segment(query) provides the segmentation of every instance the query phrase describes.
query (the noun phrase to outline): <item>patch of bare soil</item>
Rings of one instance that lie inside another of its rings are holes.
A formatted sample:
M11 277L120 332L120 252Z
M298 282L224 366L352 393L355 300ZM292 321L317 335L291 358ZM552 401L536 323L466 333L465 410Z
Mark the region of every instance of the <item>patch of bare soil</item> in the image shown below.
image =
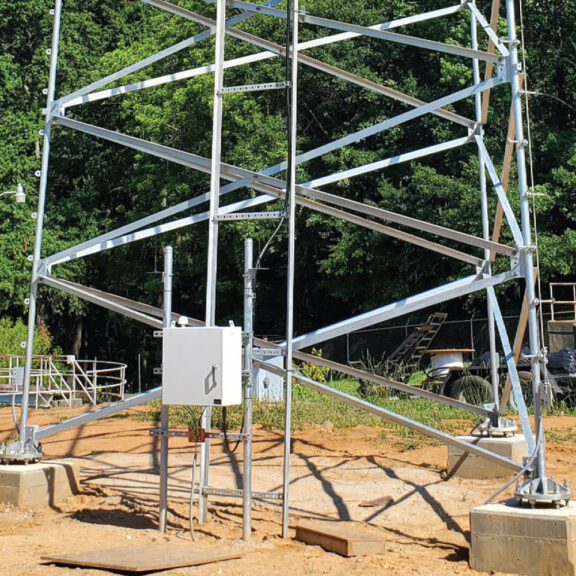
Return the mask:
M82 493L49 510L31 511L0 505L0 576L62 576L74 573L89 576L105 576L113 572L93 569L76 570L47 563L40 558L45 555L104 549L138 543L166 542L205 549L243 551L244 558L190 568L181 568L161 572L166 575L231 576L376 575L422 576L475 575L468 565L469 510L485 501L505 480L442 479L448 450L444 447L426 447L403 452L376 428L359 427L345 431L316 426L295 434L291 459L290 505L292 534L298 519L313 518L349 521L384 537L387 552L348 559L290 539L281 539L281 511L279 505L255 501L252 516L252 536L250 544L242 542L242 508L239 499L210 498L208 523L194 525L194 542L189 529L189 503L194 447L185 438L170 439L169 531L165 535L158 532L158 440L149 434L151 425L123 417L98 421L47 439L43 445L47 459L66 457L77 459L81 465ZM254 444L253 490L280 490L282 482L282 434L256 428ZM573 467L575 418L549 418L545 427L553 432L554 441L548 444L548 466L550 475L576 486L576 472ZM228 453L221 443L213 442L210 486L229 489L241 486L242 452ZM80 410L31 411L30 423L44 425L72 415ZM10 409L0 409L0 440L14 433Z

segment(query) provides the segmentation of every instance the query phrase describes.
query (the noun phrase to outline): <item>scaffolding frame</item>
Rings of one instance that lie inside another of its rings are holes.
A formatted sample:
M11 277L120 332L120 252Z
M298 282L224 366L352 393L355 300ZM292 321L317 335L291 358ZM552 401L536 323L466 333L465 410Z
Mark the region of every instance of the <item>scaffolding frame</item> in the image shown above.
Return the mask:
M63 0L55 0L53 34L40 177L21 418L20 439L3 455L28 460L41 456L36 443L40 438L158 396L158 390L37 432L28 425L28 401L32 348L39 284L44 284L70 293L157 329L167 325L172 317L169 281L171 267L165 270L165 307L164 311L54 277L51 270L58 264L205 221L209 226L205 325L215 325L218 235L220 223L242 219L285 218L288 224L287 314L285 343L274 350L285 357L284 369L274 368L262 360L263 351L274 352L270 343L260 343L253 356L255 366L284 375L286 407L282 534L287 535L289 508L291 394L292 378L346 401L365 404L293 374L293 360L305 357L316 364L323 360L304 355L300 350L335 337L479 291L487 294L492 366L496 366L496 337L500 338L509 371L512 390L531 457L526 467L494 455L483 455L527 476L517 495L530 501L568 501L571 492L547 477L542 417L540 369L532 369L537 437L532 434L511 347L502 318L494 286L525 278L531 358L536 368L545 361L538 327L531 228L522 103L522 71L519 63L514 0L493 0L490 18L486 18L472 0L463 0L447 7L365 27L301 12L297 0L292 0L285 10L278 7L280 0L257 4L234 0L216 0L216 21L164 0L140 0L149 6L206 26L206 30L60 98L55 93ZM457 280L296 337L293 321L294 279L296 267L295 210L297 205L337 218L460 261L470 271ZM51 255L41 253L53 127L60 126L131 148L210 175L210 191ZM465 146L476 147L479 160L479 217L482 222L482 236L476 236L322 191L322 186ZM214 74L213 142L210 159L93 125L66 116L77 106L208 74ZM473 69L472 85L428 103L304 54L305 50L361 36L465 58ZM399 102L407 106L407 111L304 152L297 152L298 66L307 66ZM282 89L290 93L288 159L259 172L221 162L223 97L229 92ZM462 129L462 136L313 179L297 184L295 166L432 113ZM111 88L106 87L173 54L215 36L214 64ZM501 176L483 140L492 88L507 84L513 102ZM470 21L470 47L433 41L394 30L464 12L468 13ZM224 86L224 70L278 57L286 59L291 78L285 82L240 86ZM283 46L238 29L235 25L262 14L286 20L291 27L292 41ZM498 373L493 369L493 408L460 406L487 417L489 433L508 432L512 424L499 416ZM200 480L200 522L206 519L210 442L203 444ZM227 61L224 54L227 36L260 48L257 53ZM517 165L520 209L517 217L506 195L513 155ZM429 435L441 434L417 422L372 406L367 409ZM335 32L304 42L299 42L299 25L322 27ZM474 100L475 118L468 118L447 109L452 103ZM220 202L227 193L243 188L251 189L254 195L224 206ZM285 199L286 211L249 211L278 199ZM487 195L495 194L498 200L496 220L490 227ZM442 440L482 455L482 449L442 434ZM410 393L453 405L462 404L415 388ZM492 264L497 256L509 259L509 268L493 275ZM160 526L165 530L166 481L162 482ZM513 238L511 245L500 243L500 228L505 222ZM501 39L496 31L499 17L506 19L507 35ZM180 214L207 202L208 210L185 217ZM167 468L167 442L163 442L162 475ZM480 50L479 33L488 39L488 50ZM168 427L168 409L162 408L162 428ZM227 21L226 7L241 11ZM449 246L450 241L466 245L467 252ZM204 427L210 429L210 409L204 413ZM388 380L384 384L400 389L406 385ZM422 233L442 238L444 243L422 237ZM276 176L286 170L286 181ZM411 232L388 226L398 224Z

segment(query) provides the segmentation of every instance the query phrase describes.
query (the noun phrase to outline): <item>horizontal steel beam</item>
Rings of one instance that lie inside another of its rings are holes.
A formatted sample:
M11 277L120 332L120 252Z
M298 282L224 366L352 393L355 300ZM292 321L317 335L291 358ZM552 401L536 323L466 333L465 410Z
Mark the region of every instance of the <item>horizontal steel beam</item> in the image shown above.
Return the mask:
M155 328L162 328L163 324L162 319L154 318L125 306L98 294L94 294L91 290L87 290L82 286L64 281L48 276L39 276L39 282L90 302L128 317Z
M150 65L189 47L201 40L209 37L213 34L210 30L199 35L184 40L168 48L140 61L90 84L63 97L56 101L55 104L58 108L65 108L68 103L77 101L86 95L107 85L118 80L123 77L136 72ZM79 100L83 102L88 100Z
M361 26L314 16L306 13L301 13L298 20L302 23L316 25L349 33L354 33L353 37L362 36L369 36L393 42L417 47L443 53L492 62L501 62L503 57L492 53L429 40L422 38L389 32L390 29L452 14L461 10L463 5L446 8L442 10L431 12L415 17L405 18L401 20L370 27ZM287 18L284 10L263 7L251 3L229 0L228 5L244 10ZM501 47L499 40L496 46Z
M315 345L333 338L383 322L469 294L518 278L519 273L515 270L492 276L475 275L467 277L384 306L334 324L294 338L293 343L295 349L300 349Z
M216 221L231 221L254 220L281 219L286 217L286 212L282 211L266 211L264 212L233 212L224 214L220 212L215 218Z
M211 164L210 160L199 155L166 146L82 122L61 116L54 116L53 123L119 144L125 147L141 151L146 153L204 173L211 173ZM242 182L242 186L256 187L260 181L273 186L281 185L285 189L285 183L280 180L249 170L221 162L221 174L222 178L233 181L238 180L247 180Z
M203 157L176 149L110 130L62 116L54 116L53 123L119 144L125 147L134 149L145 152L160 158L206 173L210 173L210 161Z
M484 261L479 257L471 255L403 231L392 228L354 214L349 213L329 205L316 202L299 194L296 198L297 204L310 209L354 224L429 250L454 258L473 265L477 268L482 267ZM284 198L284 191L264 184L259 184L255 187L261 192L268 193L271 197ZM255 203L259 200L255 198L246 201L246 208L250 203ZM297 191L304 187L297 186ZM422 226L428 223L422 222Z
M394 423L405 427L460 449L467 453L473 454L515 472L522 470L522 464L480 447L458 439L446 433L368 402L359 398L304 377L294 373L293 378L307 387L311 389L383 418Z
M162 319L164 318L164 309L137 301L99 290L92 287L87 287L65 280L59 280L59 282L77 290L77 294L84 293L88 293L101 299L116 303L123 308L129 309L140 312L149 316L156 317ZM205 326L204 322L187 316L189 324L196 326ZM172 316L172 320L176 321L181 315L173 311Z
M129 235L135 231L197 206L209 200L209 192L195 198L175 205L116 229L71 247L48 257L45 260L48 266L57 264L90 254L99 252L110 247L109 242L121 237ZM221 187L219 195L223 196L248 184L247 182L239 180Z
M470 404L414 386L400 382L346 365L328 360L324 358L296 351L294 354L294 358L300 361L315 365L324 367L336 372L347 375L359 380L366 380L382 386L406 393L410 395L464 410L485 418L490 418L493 412L480 406Z
M136 395L116 403L101 407L77 416L69 418L60 422L46 426L35 432L34 437L35 440L40 440L71 429L81 426L99 419L104 418L161 397L161 387L157 387L141 394Z
M477 268L482 267L483 263L482 259L406 232L392 228L354 214L349 213L329 205L316 202L299 194L296 198L297 204L310 209L354 224L421 247L462 261L473 265ZM284 191L267 185L259 185L258 190L280 198L284 198ZM421 230L428 222L418 221L422 226L412 226ZM302 186L296 186L298 192L310 190ZM338 203L341 198L334 196L334 204ZM503 246L499 251L507 250L507 247ZM321 193L327 196L333 197L326 193ZM463 233L453 231L457 234Z
M292 377L299 382L309 388L385 419L462 450L466 453L477 455L491 462L505 467L516 472L522 470L522 464L506 458L476 445L460 440L446 433L356 397L331 387L314 381L301 375L293 373ZM281 376L285 376L285 369L260 361L255 361L256 367Z
M297 196L296 200L297 204L313 210L351 223L397 239L444 255L467 263L477 267L481 267L483 263L482 259L440 244L400 230L386 226L377 222L344 211L325 204L319 203L301 196Z
M298 162L301 163L323 155L364 139L421 117L436 110L465 99L504 83L502 79L494 78L479 83L408 111L389 119L383 121L367 128L361 130L304 153L298 157Z
M99 89L128 75L138 71L160 60L187 48L208 38L214 34L214 30L211 26L209 29L200 33L177 44L105 77L80 89L73 92L57 101L57 106L63 108L85 102L92 100L88 95ZM232 26L254 16L254 14L244 13L234 17L227 21L227 26ZM265 5L274 6L283 0L271 0Z
M120 246L124 246L133 242L139 241L176 230L205 221L209 220L209 212L204 212L182 218L166 223L120 236L114 238L105 242L94 243L88 248L74 251L68 254L67 260L83 257ZM217 219L226 220L243 220L254 219L258 216L251 217L250 213L240 213L239 218L237 214L232 214L231 218L226 217L228 212L233 212L244 209L263 204L275 199L276 198L271 196L262 195L257 197L220 207L220 215ZM56 264L65 260L59 260L55 259L51 263ZM268 218L277 218L278 216L272 213ZM269 214L268 211L262 214Z
M144 227L189 209L208 201L209 194L204 194L196 198L178 204L104 234L98 236L54 254L46 258L45 261L48 266L59 264L74 259L96 253L111 247L114 240L122 236L126 236Z
M241 93L259 91L273 90L277 90L284 89L290 86L290 82L282 81L280 82L273 82L254 84L233 86L229 86L225 87L218 91L219 94Z
M302 185L311 188L318 188L336 182L393 166L431 155L443 152L466 145L471 141L471 136L466 136L405 153L381 160L314 179L306 182Z
M515 252L515 248L458 231L417 219L352 200L303 186L298 186L297 189L299 193L323 202L356 211L360 213L436 235L469 245L503 254L510 256Z
M414 228L426 231L480 247L488 246L492 250L498 252L511 253L512 249L493 242L393 213L302 186L297 186L298 192L322 201L365 213L385 220L392 221ZM204 172L210 171L210 161L200 156L143 140L63 117L55 117L54 123L133 148ZM282 195L285 188L285 181L266 175L257 173L223 163L221 172L222 178L243 180L242 183L266 194ZM122 237L107 241L100 249L123 244L187 225L206 218L206 214L194 215L176 224L166 224L151 230L134 233L131 238ZM228 206L227 211L236 211L244 207L249 207L270 199L258 198L245 201L242 205L235 204L233 209ZM98 247L93 245L84 255L98 251ZM310 206L326 213L318 204ZM403 233L396 231L396 236L400 237Z
M503 62L503 56L478 50L429 40L417 37L400 34L383 30L376 30L367 27L326 19L305 14L302 19L305 23L316 25L346 32L352 32L356 34L380 39L392 42L442 53L490 62L499 63Z
M335 77L352 83L374 92L385 96L413 107L423 106L426 102L375 82L364 78L357 75L303 54L298 53L299 62L331 75ZM471 129L475 126L475 121L450 111L443 108L436 108L429 113L444 119ZM311 47L315 41L310 41L298 46L300 50ZM340 35L332 37L336 38Z
M88 287L66 280L59 279L59 284L68 286L71 290L75 290L77 294L83 294L87 293L96 297L116 303L123 308L130 309L152 317L163 318L163 309L140 302L99 290L92 287ZM178 319L178 316L174 314L174 319Z
M65 98L59 101L59 106L61 110L87 102L92 102L127 93L199 76L214 71L214 65L207 65L171 74L80 96L70 99ZM305 55L300 51L318 46L318 39L299 44L298 60L301 63L385 96L412 106L422 106L425 102L395 90ZM224 62L224 69L251 64L255 62L285 54L285 48L280 45L269 43L273 51L269 50ZM441 109L430 112L437 116L472 129L476 122L450 111ZM323 38L321 44L327 44L330 37L334 43L345 39L346 33Z
M370 27L371 29L380 30L388 30L434 19L454 14L460 12L463 8L462 4L456 5L440 9L398 19ZM227 5L239 9L257 14L264 14L286 19L286 10L272 8L265 6L237 0L227 0ZM302 23L306 23L306 13L301 13L298 20ZM359 34L350 34L348 38L353 38L359 36ZM214 0L205 0L210 3L214 3Z

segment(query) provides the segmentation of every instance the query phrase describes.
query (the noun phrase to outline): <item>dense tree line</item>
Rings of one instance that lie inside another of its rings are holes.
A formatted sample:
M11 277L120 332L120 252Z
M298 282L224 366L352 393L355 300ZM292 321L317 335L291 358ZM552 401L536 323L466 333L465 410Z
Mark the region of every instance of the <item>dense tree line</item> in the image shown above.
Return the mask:
M537 196L535 202L542 281L576 281L576 121L576 5L558 0L523 0L523 52L527 61L533 170ZM13 321L24 316L34 232L33 212L39 184L33 173L40 167L43 91L47 82L52 20L50 0L15 0L0 4L0 191L23 181L29 197L27 206L0 199L0 315ZM208 176L56 126L50 167L44 255L52 253L208 190ZM303 332L461 276L461 266L445 258L305 209L298 210L297 330ZM203 30L200 26L132 0L65 0L57 94L61 96ZM482 233L478 213L478 159L472 146L449 153L330 185L328 191L472 233ZM55 275L160 306L162 249L168 243L175 247L175 310L203 318L207 226L201 224L55 268ZM203 76L70 109L69 117L210 157L212 75ZM471 83L472 67L461 59L363 37L306 51L311 56L428 102ZM298 149L307 150L406 110L402 104L300 65ZM74 298L42 288L39 313L64 351L128 361L155 348L148 331L114 315L103 313ZM258 171L284 160L287 141L285 99L282 92L228 94L224 104L223 161ZM407 124L298 166L299 182L454 137L455 127L434 116ZM222 226L218 314L220 322L232 318L241 323L243 238L255 238L257 252L266 244L277 223L249 221ZM259 274L256 331L263 334L280 334L283 327L286 231L284 226L275 237L262 260ZM307 12L364 26L448 5L440 1L307 0ZM206 41L121 80L130 82L205 65L213 59L213 41ZM446 42L467 43L469 20L465 12L400 31ZM508 86L494 91L485 141L497 160L502 157L509 107ZM225 72L226 85L279 81L285 78L284 59L274 58ZM239 28L284 45L285 23L268 15L243 22ZM180 0L181 6L214 17L214 5L196 0ZM227 60L256 50L236 39L226 46ZM454 305L454 311L472 312L484 305L479 296ZM473 101L455 104L452 110L473 118ZM517 304L519 287L505 288L503 303ZM326 33L313 26L302 26L301 41ZM227 196L226 203L246 196L246 189ZM517 206L515 185L511 184L510 199ZM479 8L489 14L489 1L480 1Z

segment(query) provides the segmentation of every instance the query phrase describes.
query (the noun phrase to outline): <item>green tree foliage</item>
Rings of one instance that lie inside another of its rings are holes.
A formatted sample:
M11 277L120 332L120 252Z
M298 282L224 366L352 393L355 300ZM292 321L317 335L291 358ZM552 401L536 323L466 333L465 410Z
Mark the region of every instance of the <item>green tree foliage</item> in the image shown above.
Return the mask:
M22 320L18 319L14 322L7 318L0 318L0 355L5 354L24 354L21 344L26 341L27 333L27 326ZM53 349L52 338L47 328L46 324L41 322L35 331L33 353L38 354L58 353L59 350Z
M573 2L525 0L522 20L529 77L530 108L533 169L538 196L534 199L543 280L575 280L576 260L575 202L576 166L575 112L576 108L576 8ZM0 199L0 314L15 318L21 315L27 290L34 224L30 215L36 200L42 121L52 21L50 0L17 0L0 4L0 189L12 189L19 180L26 185L29 201L25 207ZM209 191L209 176L56 126L53 135L43 254L53 253L161 209ZM298 210L297 327L303 331L431 287L461 275L463 267L447 258L303 208ZM61 57L57 79L57 95L69 93L205 29L200 25L131 0L66 0L62 25ZM479 220L478 159L474 145L327 186L326 191L474 234L482 233ZM54 268L55 275L155 305L162 302L162 251L167 243L175 247L175 310L203 318L207 231L205 222ZM208 74L68 109L69 117L205 156L211 156L213 78ZM469 60L360 37L306 51L310 56L428 102L469 85L472 74ZM305 151L408 110L408 106L301 64L299 74L298 150ZM258 171L283 161L287 143L285 97L280 90L225 95L222 160ZM63 347L132 360L140 352L153 365L148 334L130 322L62 294L41 289L40 312ZM464 135L463 129L434 116L413 121L298 166L300 182ZM278 223L253 221L221 225L218 321L241 320L243 238L254 237L257 255L267 243ZM446 6L438 0L348 0L308 0L302 4L308 13L355 24L370 25ZM280 228L264 254L258 276L257 331L277 335L283 323L286 252L286 226ZM117 82L113 86L206 66L213 58L214 43L211 38ZM469 19L465 11L398 31L462 45L469 36ZM227 86L284 80L284 60L274 58L225 70ZM510 100L504 87L492 94L493 111L486 127L486 141L497 162L502 157ZM285 22L262 15L243 22L239 28L282 45L285 41ZM225 47L228 61L253 52L255 48L233 38ZM178 5L214 17L214 5L197 0L181 0ZM303 41L334 32L306 24L300 29ZM453 111L474 118L473 99L453 105ZM222 199L225 205L247 196L248 190L239 190ZM514 208L518 209L517 190L511 185L509 195ZM488 14L490 0L479 0L478 7ZM493 220L497 203L491 194L489 213ZM471 310L479 304L473 297L465 305ZM503 228L503 240L510 240L509 230ZM282 209L281 200L271 207Z

